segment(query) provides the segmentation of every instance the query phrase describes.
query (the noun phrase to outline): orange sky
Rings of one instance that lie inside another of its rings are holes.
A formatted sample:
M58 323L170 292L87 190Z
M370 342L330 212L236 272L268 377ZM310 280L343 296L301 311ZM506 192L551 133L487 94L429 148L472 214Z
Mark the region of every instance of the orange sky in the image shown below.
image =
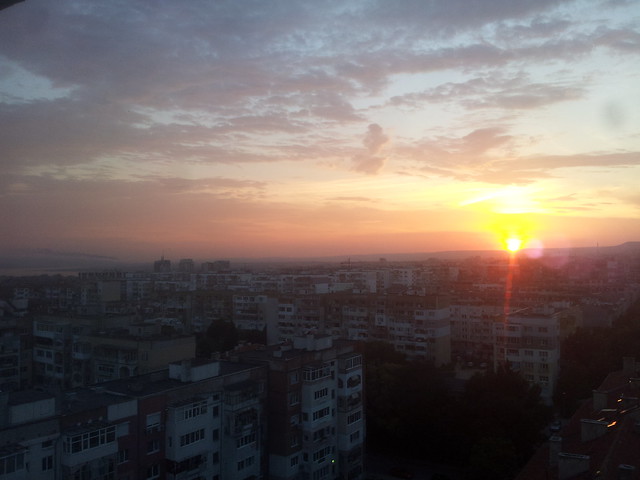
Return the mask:
M555 247L611 245L640 239L640 111L640 14L633 4L544 0L468 2L394 2L358 1L319 6L313 1L267 4L199 1L177 4L29 0L0 11L0 217L3 227L0 248L4 254L44 249L145 261L161 256L207 258L347 255L501 248L505 236L519 236L526 246Z

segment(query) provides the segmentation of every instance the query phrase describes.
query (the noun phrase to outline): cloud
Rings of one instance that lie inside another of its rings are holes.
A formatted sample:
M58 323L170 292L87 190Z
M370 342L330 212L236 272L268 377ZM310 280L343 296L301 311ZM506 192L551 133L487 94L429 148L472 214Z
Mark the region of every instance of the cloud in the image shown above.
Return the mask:
M384 133L382 128L377 124L370 124L364 138L363 143L367 151L366 153L357 155L354 159L354 170L360 172L372 175L378 173L385 163L385 158L379 155L384 147L389 143L389 137Z
M406 169L402 170L402 174L420 176L427 174L462 181L476 181L497 184L524 184L551 177L560 169L585 168L630 168L640 166L640 152L635 151L621 152L590 152L567 155L540 155L520 156L513 152L513 146L518 139L499 126L474 130L460 137L444 136L423 139L413 144L396 145L393 151L394 155L412 162L417 170L412 173Z
M558 2L552 0L516 2L496 0L478 5L459 0L444 3L363 1L345 5L335 2L317 10L311 2L281 3L266 6L256 2L248 9L232 2L190 2L188 6L67 1L55 3L33 0L19 8L9 9L0 18L0 53L12 62L13 70L28 72L57 92L55 97L17 98L21 89L7 90L17 102L2 104L0 142L4 148L1 168L6 172L36 165L72 165L113 157L134 157L141 162L205 162L209 163L270 162L295 159L287 156L286 144L323 129L341 128L367 120L367 113L355 106L359 97L382 91L398 74L422 74L453 69L478 73L470 80L451 82L393 97L391 105L420 107L426 102L458 102L468 109L529 110L583 97L588 88L572 80L532 81L524 73L500 76L482 70L506 67L518 69L527 62L573 59L602 46L631 54L637 51L638 31L612 25L590 31L568 15L556 19ZM358 172L379 173L385 161L371 152L355 161ZM460 34L486 25L484 36L454 36L452 42L442 41L442 34ZM266 137L278 138L280 150L264 143Z
M459 83L448 82L427 90L391 97L388 105L397 106L408 106L414 109L424 108L424 104L447 102L460 102L470 109L488 108L513 109L533 109L561 102L579 99L585 97L586 91L584 87L566 82L542 83L530 82L525 75L520 74L514 77L505 77L497 74L484 75Z
M461 137L444 136L424 139L411 146L406 146L395 149L399 154L412 159L417 162L421 169L433 171L437 173L451 172L452 175L458 172L464 172L467 168L484 164L486 154L490 151L508 144L512 137L505 134L505 129L498 127L489 127L474 130Z
M336 197L332 197L327 199L328 201L335 202L361 202L366 203L371 202L375 202L375 200L368 197L356 196L340 196Z

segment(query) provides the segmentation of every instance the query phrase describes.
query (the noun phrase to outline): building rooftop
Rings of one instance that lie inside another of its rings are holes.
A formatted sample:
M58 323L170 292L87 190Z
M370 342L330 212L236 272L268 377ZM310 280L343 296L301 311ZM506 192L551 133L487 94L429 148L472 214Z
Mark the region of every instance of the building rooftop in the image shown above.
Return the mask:
M636 372L626 369L609 374L590 399L584 402L565 426L538 450L519 474L516 480L561 479L590 479L609 480L628 478L637 478L640 471L640 403L638 399L640 392L640 379L633 378Z
M114 394L127 395L134 397L143 397L156 394L165 391L182 387L208 379L199 380L195 382L184 382L178 379L173 379L169 377L169 370L165 369L134 377L105 382L99 385L106 391ZM242 371L261 367L254 365L224 361L220 361L220 369L219 374L215 377L222 377ZM205 363L212 361L208 360Z
M7 405L12 406L16 406L30 403L53 398L56 396L51 393L37 390L25 390L23 391L13 391L7 393Z

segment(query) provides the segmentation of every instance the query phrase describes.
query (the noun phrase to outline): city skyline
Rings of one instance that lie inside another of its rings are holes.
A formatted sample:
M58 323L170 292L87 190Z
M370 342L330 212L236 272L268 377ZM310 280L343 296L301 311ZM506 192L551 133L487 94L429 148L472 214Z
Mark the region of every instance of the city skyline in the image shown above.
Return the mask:
M0 11L0 187L3 255L28 251L70 252L128 260L166 257L223 258L300 257L500 249L511 236L530 249L606 246L640 239L640 197L636 188L640 172L639 114L640 12L630 1L595 1L381 2L207 2L171 3L26 0Z

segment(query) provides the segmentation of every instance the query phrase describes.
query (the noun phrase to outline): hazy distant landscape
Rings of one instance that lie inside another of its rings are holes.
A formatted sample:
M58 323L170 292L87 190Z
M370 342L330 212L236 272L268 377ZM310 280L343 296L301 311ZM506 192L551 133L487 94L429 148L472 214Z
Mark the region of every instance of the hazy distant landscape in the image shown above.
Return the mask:
M117 269L125 271L146 271L150 269L153 259L145 261L129 262L113 257L72 252L64 252L42 249L19 251L11 255L0 254L0 275L27 275L50 274L74 275L83 270ZM421 262L430 259L453 259L458 260L477 256L484 257L509 255L503 250L460 250L456 251L436 251L432 252L361 254L346 254L342 256L312 257L225 258L238 267L257 268L299 265L331 264L367 262L378 262L382 259L394 262ZM620 245L573 248L557 248L547 249L543 252L531 252L535 257L546 256L568 256L578 253L582 255L615 255L633 252L640 249L640 242L626 242ZM221 259L216 257L196 259L196 263ZM526 249L521 254L527 255Z

